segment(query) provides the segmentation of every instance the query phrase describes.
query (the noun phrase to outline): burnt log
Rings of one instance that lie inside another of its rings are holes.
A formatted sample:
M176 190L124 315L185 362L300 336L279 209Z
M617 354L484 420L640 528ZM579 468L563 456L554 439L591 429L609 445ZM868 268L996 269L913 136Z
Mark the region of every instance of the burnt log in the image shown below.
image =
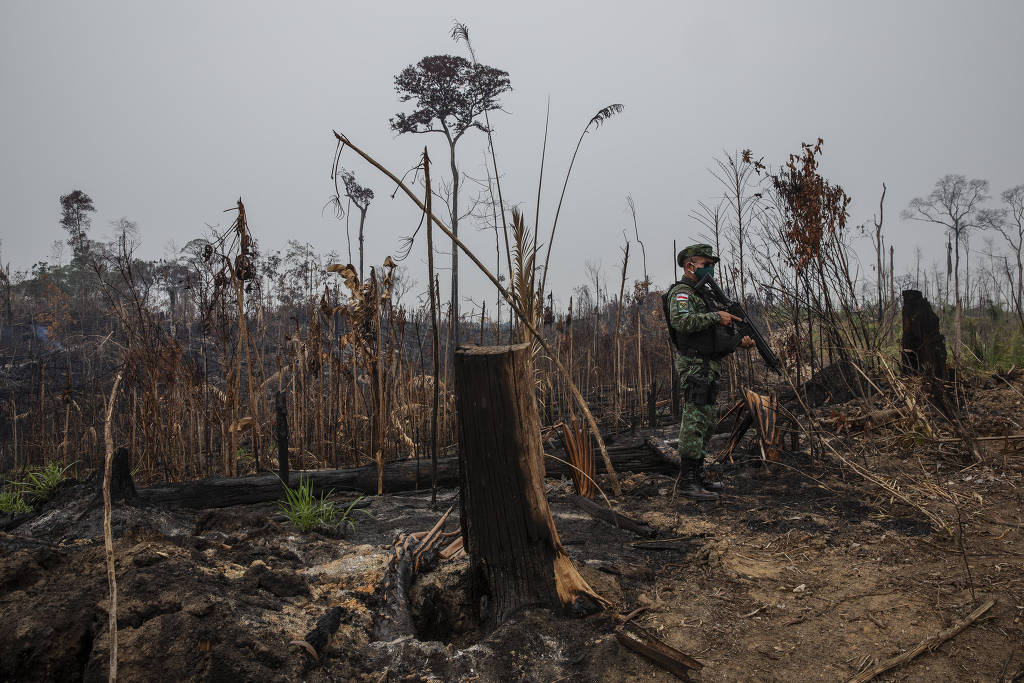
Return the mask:
M592 517L644 537L653 538L658 534L657 530L642 522L637 521L629 517L601 505L594 501L579 495L569 496L569 501Z
M237 478L210 478L191 482L177 483L138 489L138 501L148 504L198 509L227 507L263 503L278 500L282 497L281 482L274 473ZM357 468L303 472L290 472L288 480L290 486L297 487L301 477L309 477L316 497L329 492L350 492L374 495L377 490L377 464ZM641 436L607 448L616 471L668 473L672 469L644 443ZM416 490L423 488L417 478L417 462L413 459L385 463L383 472L384 492L391 493ZM459 457L438 458L437 485L443 488L459 486ZM556 458L547 458L547 476L570 476L570 467L563 462L568 460L567 454L561 449L551 451Z
M470 558L472 588L483 622L494 628L527 606L551 607L581 615L596 612L608 604L584 581L559 541L543 486L545 470L529 343L510 346L487 347L461 346L455 351L454 364L459 445L462 537Z

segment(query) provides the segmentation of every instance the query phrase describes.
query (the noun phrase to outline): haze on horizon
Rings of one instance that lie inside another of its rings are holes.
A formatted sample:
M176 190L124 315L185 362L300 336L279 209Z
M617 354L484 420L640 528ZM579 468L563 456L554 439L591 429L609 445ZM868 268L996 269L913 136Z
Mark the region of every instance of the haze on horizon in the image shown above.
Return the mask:
M819 136L825 140L821 172L852 195L850 224L870 223L886 182L885 229L900 271L912 268L918 247L927 267L944 259L945 238L939 227L900 220L900 211L947 172L990 180L992 195L1024 182L1024 136L1019 132L1024 93L1016 70L1024 61L1019 32L1024 22L1024 2L704 3L521 3L516 6L453 2L435 10L405 2L376 5L316 2L285 6L268 3L5 2L0 9L0 134L4 153L0 162L0 258L18 271L52 257L52 243L65 237L58 224L58 196L80 188L96 201L92 238L104 240L122 215L139 224L142 258L160 258L213 225L228 226L233 202L240 196L263 251L283 250L288 239L311 243L319 252L346 252L344 224L323 208L332 190L329 174L337 128L399 174L412 167L425 143L436 160L447 157L443 139L437 135L395 137L388 118L410 109L394 93L394 74L428 54L466 54L448 35L454 19L467 23L479 61L509 71L514 91L503 96L504 112L491 116L506 200L521 207L532 224L547 100L550 95L551 117L540 219L542 236L549 229L566 169L579 133L596 110L621 102L626 110L586 138L572 174L555 242L549 286L563 305L574 286L585 281L588 262L614 279L625 229L633 230L624 197L634 197L652 279L662 287L672 279L672 239L682 245L696 239L701 229L688 214L720 191L708 170L717 156L748 148L774 165ZM381 263L418 224L419 212L379 174L348 152L341 163L377 194L367 217L367 263ZM459 146L460 163L467 175L483 177L485 136L471 132ZM494 258L494 234L466 223L462 233L485 260ZM425 289L425 247L419 243L405 264L418 289ZM463 292L478 301L481 280L466 266ZM629 277L641 278L638 251Z

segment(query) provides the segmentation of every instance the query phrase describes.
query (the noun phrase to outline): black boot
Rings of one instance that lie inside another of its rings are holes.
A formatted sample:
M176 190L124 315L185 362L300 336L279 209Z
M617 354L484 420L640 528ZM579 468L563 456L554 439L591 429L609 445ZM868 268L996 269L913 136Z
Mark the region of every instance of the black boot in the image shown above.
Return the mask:
M702 478L701 474L702 462L686 459L681 462L681 468L679 478L677 482L677 490L680 495L699 501L714 501L720 499L718 494L705 488L702 484Z
M709 478L709 474L704 465L704 461L700 460L696 468L696 479L705 490L717 493L721 492L724 487L723 482Z

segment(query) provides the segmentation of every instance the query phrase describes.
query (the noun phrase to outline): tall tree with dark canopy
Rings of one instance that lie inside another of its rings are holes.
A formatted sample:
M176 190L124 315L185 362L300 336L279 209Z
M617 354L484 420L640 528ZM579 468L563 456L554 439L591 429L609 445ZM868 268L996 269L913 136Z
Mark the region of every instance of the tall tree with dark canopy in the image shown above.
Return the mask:
M959 358L961 341L961 320L962 304L959 277L960 246L970 230L987 224L987 213L979 206L989 198L989 183L985 180L976 179L968 180L963 175L949 174L937 180L933 191L926 197L913 199L901 216L905 219L923 221L944 226L954 241L954 278L955 300L953 358Z
M449 54L423 57L416 65L410 65L395 77L395 86L401 102L415 101L415 108L409 113L398 113L390 122L392 129L398 133L442 133L448 143L452 184L450 208L450 223L453 233L457 238L459 218L458 199L460 175L456 160L456 144L471 127L489 133L490 128L478 119L486 112L500 108L499 96L511 89L508 72ZM459 344L458 254L453 245L452 254L452 278L451 311L455 348Z
M93 202L90 196L80 190L75 190L68 194L60 196L61 213L60 224L63 229L67 231L69 236L67 242L72 247L75 262L80 262L87 254L89 249L87 233L91 226L91 218L89 214L96 212Z

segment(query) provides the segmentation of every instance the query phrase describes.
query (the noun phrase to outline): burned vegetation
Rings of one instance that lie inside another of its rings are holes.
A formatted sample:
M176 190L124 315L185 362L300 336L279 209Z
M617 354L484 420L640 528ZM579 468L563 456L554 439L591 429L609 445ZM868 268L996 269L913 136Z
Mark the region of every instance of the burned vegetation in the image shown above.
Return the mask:
M715 161L720 201L699 205L692 218L720 261L716 285L760 336L761 349L725 357L707 460L725 487L716 501L680 497L679 419L686 400L675 371L660 287L649 278L637 203L627 196L635 240L625 237L615 283L597 268L571 293L545 289L568 174L551 224L529 217L503 197L489 114L511 86L507 73L478 63L465 26L455 27L471 58L427 57L395 78L400 100L415 107L391 121L396 133L440 133L448 142L443 173L425 150L405 177L386 168L348 136L335 131L331 205L349 227L347 259L292 241L285 253L263 251L241 198L233 203L231 226L194 239L171 261L137 259L135 227L124 219L112 244L88 239L93 200L80 189L59 198L72 261L3 277L0 541L0 597L8 625L0 636L0 678L7 680L547 680L1018 680L1024 675L1021 480L1024 473L1024 318L1021 314L1019 192L1003 193L1004 209L984 209L988 186L950 175L907 210L946 228L957 245L971 229L998 228L1016 252L960 279L958 257L947 272L896 274L883 230L884 190L872 230L848 224L849 196L821 174L822 140L804 146L776 169L748 149ZM371 186L407 197L419 214L400 255L365 255L365 231L373 230ZM486 140L489 166L472 214L460 208L457 145L469 133ZM457 223L468 216L495 231L493 265L460 241ZM460 257L494 285L467 313L457 297ZM450 247L453 298L443 302L433 256ZM410 282L398 263L417 249L429 266L426 285ZM625 110L613 103L586 121L568 169L586 137ZM864 281L856 249L862 237L874 247L876 279ZM940 213L960 186L977 194L946 223Z

